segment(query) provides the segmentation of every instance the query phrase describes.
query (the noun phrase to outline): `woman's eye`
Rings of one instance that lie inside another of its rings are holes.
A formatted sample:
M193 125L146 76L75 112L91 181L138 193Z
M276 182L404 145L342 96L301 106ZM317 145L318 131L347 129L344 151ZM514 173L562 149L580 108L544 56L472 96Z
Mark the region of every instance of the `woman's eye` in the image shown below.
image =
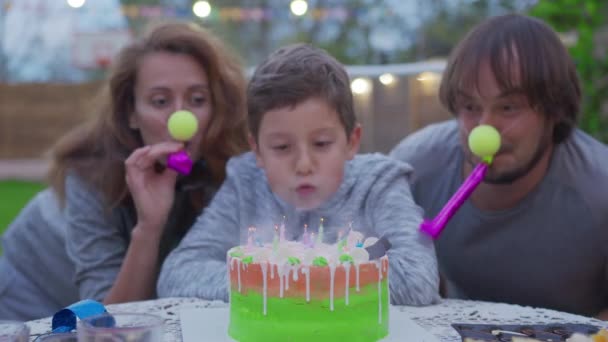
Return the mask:
M193 96L191 99L191 101L192 105L199 106L203 105L206 101L206 98L203 96L197 95L199 96Z
M153 98L152 101L151 101L154 106L160 107L164 106L168 103L167 99L163 98Z

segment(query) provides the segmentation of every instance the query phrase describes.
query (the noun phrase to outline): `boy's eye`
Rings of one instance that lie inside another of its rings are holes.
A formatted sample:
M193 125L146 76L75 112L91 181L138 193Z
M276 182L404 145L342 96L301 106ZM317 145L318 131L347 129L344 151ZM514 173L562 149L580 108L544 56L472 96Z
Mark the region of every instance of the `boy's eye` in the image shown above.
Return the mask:
M272 146L272 149L276 151L284 151L288 150L289 146L288 144L277 144Z
M332 143L332 141L316 141L315 144L316 147L320 147L321 148L330 146Z

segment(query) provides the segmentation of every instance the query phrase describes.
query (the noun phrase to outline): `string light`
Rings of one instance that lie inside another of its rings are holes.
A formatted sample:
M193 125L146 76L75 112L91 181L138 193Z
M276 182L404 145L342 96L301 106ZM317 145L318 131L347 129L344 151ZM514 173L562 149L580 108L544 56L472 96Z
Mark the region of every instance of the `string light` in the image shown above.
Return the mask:
M384 73L379 76L379 80L383 85L388 86L394 84L396 81L396 79L394 75L390 73Z
M86 0L67 0L67 3L70 7L75 8L79 8L83 6L85 4Z
M351 89L354 94L361 95L366 94L370 92L372 87L371 81L369 79L360 77L361 78L355 78L351 83Z
M297 16L301 16L305 14L306 13L308 9L308 5L306 1L304 0L293 0L290 4L290 9L293 14Z
M192 8L193 12L196 16L201 18L205 18L209 16L211 12L211 7L208 1L198 1L194 3Z

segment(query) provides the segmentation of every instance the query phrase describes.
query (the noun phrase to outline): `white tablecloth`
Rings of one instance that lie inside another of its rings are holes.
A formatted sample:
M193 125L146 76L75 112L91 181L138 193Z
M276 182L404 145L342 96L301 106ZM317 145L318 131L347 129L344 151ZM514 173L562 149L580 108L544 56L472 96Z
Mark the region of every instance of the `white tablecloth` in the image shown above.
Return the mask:
M459 334L451 327L451 323L498 324L526 324L579 323L590 324L602 327L608 327L608 323L595 319L551 310L496 303L447 299L436 305L424 307L415 307L401 306L395 307L408 314L410 318L443 342L455 342L461 340ZM165 341L181 341L181 328L179 320L180 308L187 307L205 308L207 310L213 310L228 305L222 302L211 302L193 298L165 298L154 300L111 305L107 306L108 312L137 312L150 313L162 316L165 320ZM51 319L47 318L38 320L27 322L31 330L31 337L32 341L39 335L50 331ZM407 341L405 335L403 341Z

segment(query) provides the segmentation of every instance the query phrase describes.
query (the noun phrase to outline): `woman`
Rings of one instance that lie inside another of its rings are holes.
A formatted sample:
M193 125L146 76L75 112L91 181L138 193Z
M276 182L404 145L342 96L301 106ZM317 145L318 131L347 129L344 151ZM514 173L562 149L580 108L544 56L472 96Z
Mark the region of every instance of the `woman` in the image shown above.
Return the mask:
M75 265L75 281L80 290L80 297L103 300L105 304L154 298L156 278L164 257L179 242L223 180L225 164L230 157L243 151L245 146L245 81L242 69L215 38L199 28L185 24L170 24L158 28L140 42L132 45L120 53L109 80L109 101L92 125L66 138L58 144L51 173L52 183L64 202L67 223L67 251ZM199 131L186 145L171 140L166 125L168 117L177 110L190 110L199 120ZM184 177L158 163L184 147L197 163L189 176Z
M107 304L147 299L155 297L155 284L160 265L170 250L177 245L224 179L226 162L232 156L243 152L246 147L245 124L245 78L241 67L216 38L196 26L180 23L171 23L157 27L141 40L123 49L117 58L102 96L99 111L92 121L75 130L60 140L54 149L50 180L56 196L46 196L60 204L65 225L66 251L73 263L74 282L79 290L79 297L100 300ZM198 118L199 128L195 136L186 144L172 141L166 126L168 117L177 110L188 110ZM184 148L196 163L189 176L181 176L162 165L168 155Z

